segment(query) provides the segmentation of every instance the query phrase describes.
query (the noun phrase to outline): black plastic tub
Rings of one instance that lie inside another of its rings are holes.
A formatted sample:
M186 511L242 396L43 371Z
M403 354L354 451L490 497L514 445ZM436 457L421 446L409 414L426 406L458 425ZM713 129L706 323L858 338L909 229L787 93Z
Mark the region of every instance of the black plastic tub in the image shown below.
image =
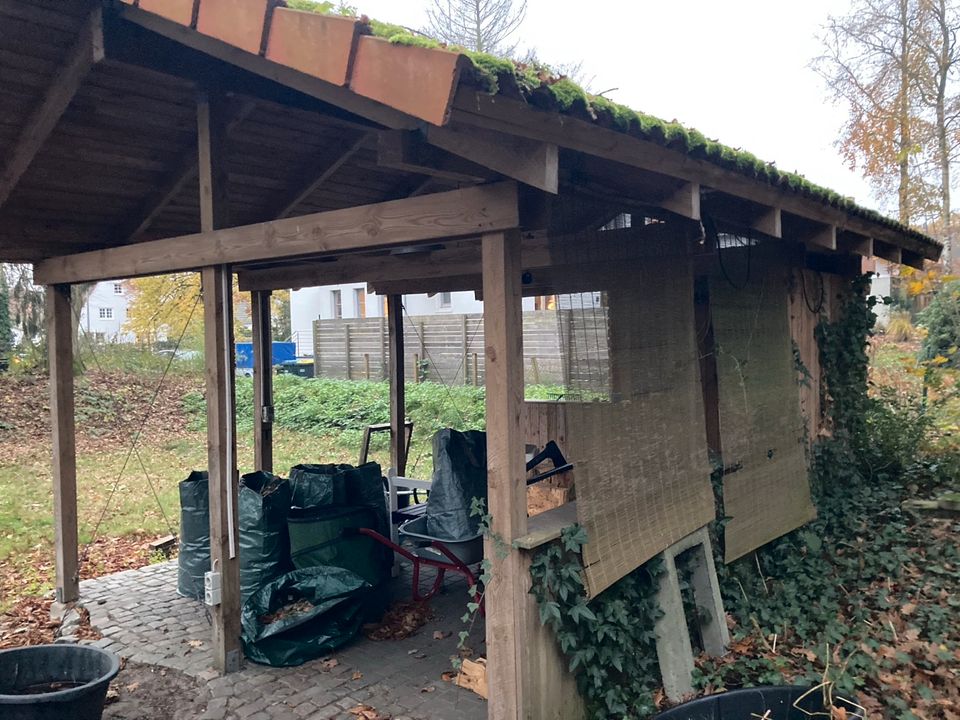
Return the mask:
M685 703L655 716L656 720L746 720L752 718L763 718L767 720L809 720L813 712L825 712L822 691L818 689L810 692L810 686L766 686L731 691L702 698ZM847 709L849 719L863 718L858 708L841 700L834 700Z
M0 716L5 720L101 720L109 684L119 671L119 657L94 647L65 644L26 647L0 651Z

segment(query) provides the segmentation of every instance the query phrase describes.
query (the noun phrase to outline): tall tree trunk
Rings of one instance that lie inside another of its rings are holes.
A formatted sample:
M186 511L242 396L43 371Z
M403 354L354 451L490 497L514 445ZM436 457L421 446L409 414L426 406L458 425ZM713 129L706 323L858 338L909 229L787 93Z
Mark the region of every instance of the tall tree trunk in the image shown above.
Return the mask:
M910 36L908 0L899 0L901 38L899 52L900 89L898 101L899 127L899 175L898 202L899 220L905 224L909 223L911 216L910 197L909 156L911 148L910 110L909 101L909 80L910 76L909 57Z
M951 266L952 234L951 222L950 157L946 116L947 88L951 63L951 30L948 24L946 4L945 0L939 0L938 21L941 39L936 105L938 151L941 174L941 217L944 245L942 259L949 272Z

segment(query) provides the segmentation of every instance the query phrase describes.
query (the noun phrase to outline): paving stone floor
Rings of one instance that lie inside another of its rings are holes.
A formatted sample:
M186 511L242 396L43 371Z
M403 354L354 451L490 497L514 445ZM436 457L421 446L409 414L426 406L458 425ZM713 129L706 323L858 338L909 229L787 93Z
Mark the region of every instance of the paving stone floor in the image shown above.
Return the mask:
M314 720L357 717L346 712L360 703L372 706L382 714L398 720L485 720L487 703L473 693L441 680L441 673L451 668L450 659L455 653L468 595L462 578L447 578L444 592L431 601L435 617L415 635L404 640L376 642L360 637L333 655L340 661L332 671L324 671L319 660L292 668L271 668L246 661L241 672L221 677L211 668L210 620L203 604L176 595L177 567L174 561L81 582L81 599L103 639L95 643L133 661L179 670L206 682L213 698L201 718L216 720ZM395 599L410 599L410 575L402 574L390 587ZM484 636L481 621L470 632L478 645ZM436 630L452 634L443 640L433 639ZM352 679L357 671L363 678Z

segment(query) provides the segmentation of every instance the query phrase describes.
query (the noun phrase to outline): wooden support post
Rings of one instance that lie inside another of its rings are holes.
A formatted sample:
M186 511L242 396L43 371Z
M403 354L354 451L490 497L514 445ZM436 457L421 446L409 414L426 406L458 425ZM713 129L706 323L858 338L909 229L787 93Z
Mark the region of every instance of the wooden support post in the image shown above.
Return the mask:
M209 478L211 570L220 574L221 603L213 608L213 654L216 668L223 673L238 671L241 664L239 559L237 529L238 482L236 464L235 397L235 375L232 299L232 274L229 265L218 265L202 269ZM223 96L200 94L197 107L201 231L208 232L228 225L226 122L226 104Z
M46 310L49 363L54 515L55 529L56 601L63 603L79 599L76 467L74 394L73 338L71 285L54 285L46 288Z
M527 533L527 518L523 426L523 354L520 238L518 232L485 234L482 243L486 369L485 373L489 512L493 531L486 543L485 556L492 562L491 581L485 593L487 656L491 687L498 688L489 701L488 717L500 720L519 720L526 717L526 696L531 690L526 641L531 611L528 594L531 579L519 551L510 548L512 541Z
M251 294L253 359L254 401L254 439L255 469L267 472L273 472L273 427L274 417L273 394L273 366L271 304L271 291L256 291Z
M389 295L387 300L389 359L390 415L391 429L391 465L395 468L398 475L403 476L406 468L406 455L407 451L405 421L405 385L403 319L402 295Z
M345 376L347 380L352 380L351 365L351 343L350 326L345 324L344 329L344 342L345 364Z

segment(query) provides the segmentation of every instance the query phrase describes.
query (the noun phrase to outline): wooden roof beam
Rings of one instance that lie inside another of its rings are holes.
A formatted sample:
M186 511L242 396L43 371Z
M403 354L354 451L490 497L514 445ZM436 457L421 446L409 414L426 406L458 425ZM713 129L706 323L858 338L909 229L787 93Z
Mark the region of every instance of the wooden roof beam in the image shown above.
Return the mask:
M92 68L104 58L102 10L98 2L91 11L74 43L68 52L64 63L54 74L52 82L39 106L29 116L0 174L0 208L4 205L60 120Z
M699 183L686 183L673 194L659 203L661 207L688 219L701 220L701 204L700 193L701 189Z
M559 146L713 188L722 188L723 192L803 217L809 220L847 228L921 254L927 259L936 260L940 250L932 244L924 243L893 228L793 192L761 182L703 159L698 159L681 152L613 130L609 130L567 115L539 111L523 103L464 87L458 91L451 117L459 123L554 143Z
M427 126L425 130L427 142L443 150L543 191L553 194L558 192L559 149L556 144L533 138L524 138L476 127L462 126L453 123L443 127Z
M782 238L782 213L779 207L771 207L765 211L753 221L751 228L770 237L778 239Z
M293 185L294 189L290 193L279 205L276 211L271 214L273 218L280 219L289 217L299 205L312 195L323 185L346 163L360 150L370 136L365 133L360 136L342 152L337 153L331 157L329 151L325 151L324 157L314 159L304 171L300 173L297 180Z
M497 174L485 167L446 152L425 142L421 133L413 131L393 130L384 130L379 133L377 146L378 154L377 160L378 166L407 172L411 172L451 181L475 184L492 180Z
M864 257L870 257L875 255L873 238L846 230L838 230L837 237L837 246L838 250L850 254L855 254Z
M427 246L420 252L357 254L345 255L322 262L302 263L264 268L238 268L240 289L246 291L275 290L354 282L429 282L475 274L480 268L480 248L478 243L468 240L443 247ZM557 235L526 233L522 236L522 265L525 270L541 270L557 264L572 265L574 257L593 262L635 260L644 256L644 242L678 238L676 230L664 224L652 224L617 230L602 231L597 230Z
M194 145L183 154L172 171L144 201L140 206L119 228L117 235L121 243L131 243L147 230L164 209L179 195L187 185L198 176L198 151ZM227 137L250 116L257 107L256 102L249 100L243 102L235 116L229 122L226 129Z
M889 262L897 264L901 264L903 260L902 255L902 248L885 242L874 241L874 252L876 256Z
M472 236L519 227L521 223L517 184L510 182L495 184L296 217L71 255L51 258L35 265L35 280L38 284L77 283L194 270L212 265L260 262L414 244L432 240Z
M360 95L346 87L328 82L247 51L216 38L201 33L189 27L129 5L121 5L118 9L123 19L188 47L257 75L281 84L358 116L387 127L413 129L421 122L413 117L393 108Z
M920 270L924 270L924 258L920 254L911 252L906 250L901 250L901 263L910 267Z

